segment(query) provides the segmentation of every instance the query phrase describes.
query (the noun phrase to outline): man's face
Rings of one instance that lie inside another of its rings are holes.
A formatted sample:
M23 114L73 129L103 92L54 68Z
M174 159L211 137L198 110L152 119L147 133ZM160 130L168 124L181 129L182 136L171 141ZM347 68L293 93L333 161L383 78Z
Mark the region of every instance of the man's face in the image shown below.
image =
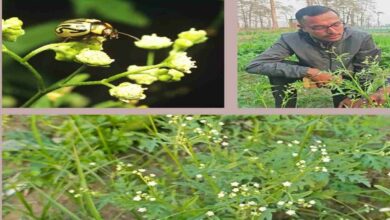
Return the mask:
M331 11L330 11L323 14L315 16L304 16L303 19L304 19L303 24L298 25L303 31L308 33L312 36L320 40L330 42L334 42L339 40L342 38L344 30L344 26L337 14Z

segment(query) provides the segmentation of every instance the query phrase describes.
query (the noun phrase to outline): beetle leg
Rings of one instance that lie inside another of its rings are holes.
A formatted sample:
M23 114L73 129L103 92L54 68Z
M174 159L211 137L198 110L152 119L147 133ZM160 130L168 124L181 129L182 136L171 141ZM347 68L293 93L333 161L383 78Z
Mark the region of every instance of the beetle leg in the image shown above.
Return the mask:
M68 42L68 40L72 39L69 37L67 38L65 38L63 42L64 43Z

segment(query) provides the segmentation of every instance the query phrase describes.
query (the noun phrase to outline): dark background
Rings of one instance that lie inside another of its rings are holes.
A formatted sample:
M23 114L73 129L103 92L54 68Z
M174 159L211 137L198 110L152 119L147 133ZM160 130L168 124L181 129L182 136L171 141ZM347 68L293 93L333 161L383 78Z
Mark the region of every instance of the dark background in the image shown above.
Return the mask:
M3 0L3 18L18 17L24 22L23 27L26 31L26 36L20 37L17 42L6 44L22 56L40 46L50 43L61 41L55 36L53 27L61 21L73 18L95 18L108 22L120 31L139 37L145 34L155 33L159 36L166 36L173 40L176 39L178 33L194 28L207 30L209 39L205 43L196 45L187 51L189 56L195 60L198 67L188 74L178 82L163 83L157 82L149 86L145 85L147 98L139 103L148 105L150 107L223 107L224 101L224 53L223 0L188 0L184 1L168 0L122 0L127 4L131 4L135 12L129 15L120 15L122 8L116 9L111 1L95 0L72 0L50 1ZM105 78L115 73L123 72L130 64L145 65L146 59L146 50L135 47L132 40L120 36L119 40L109 40L104 43L104 51L116 61L108 68L99 68L89 67L84 71L91 74L90 81ZM27 70L5 56L3 63L3 95L10 95L18 100L18 105L22 104L36 92L36 83ZM54 52L46 51L31 59L30 63L43 75L47 85L65 77L79 67L81 64L54 61ZM89 106L108 100L115 100L116 98L109 96L107 88L102 86L94 86L90 87L78 87L73 91L88 97L91 102ZM156 55L156 62L160 61L167 56L168 50L158 51ZM92 7L97 4L104 4L104 10L97 11ZM122 81L115 81L113 85L117 85ZM40 29L35 27L42 25L46 26ZM37 28L34 31L29 29Z

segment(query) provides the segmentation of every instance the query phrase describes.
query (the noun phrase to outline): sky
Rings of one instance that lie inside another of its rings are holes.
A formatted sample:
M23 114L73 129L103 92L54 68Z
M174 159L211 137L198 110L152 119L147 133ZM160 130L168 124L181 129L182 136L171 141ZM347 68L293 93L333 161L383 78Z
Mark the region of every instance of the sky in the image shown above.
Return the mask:
M383 9L381 10L383 13L385 13L380 16L380 21L382 25L385 24L390 24L390 10L387 9L390 9L390 0L375 0L377 7L375 8L379 9ZM296 11L301 8L306 6L305 1L303 0L280 0L278 1L282 3L285 5L292 5L295 10L293 11Z

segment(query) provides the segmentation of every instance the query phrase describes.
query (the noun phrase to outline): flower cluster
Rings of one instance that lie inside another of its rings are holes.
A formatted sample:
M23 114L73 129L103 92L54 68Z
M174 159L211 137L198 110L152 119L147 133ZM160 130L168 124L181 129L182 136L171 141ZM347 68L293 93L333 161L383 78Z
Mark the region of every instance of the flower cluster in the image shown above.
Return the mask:
M141 191L137 191L135 196L131 199L134 201L138 202L143 200L147 201L151 201L152 202L156 201L156 198L152 196L151 196L147 193Z
M159 49L166 48L172 45L172 41L169 38L165 37L160 37L155 34L151 34L153 35L145 35L139 40L134 42L137 47L150 50L154 50Z
M25 32L22 28L23 23L20 19L16 17L11 17L13 18L5 19L7 20L2 19L2 32L3 40L8 41L14 42L18 39L17 38L25 34Z
M177 51L183 51L192 46L195 44L197 44L205 42L207 39L206 35L208 34L203 30L197 30L193 28L192 28L188 31L183 32L178 35L180 37L175 41L174 46L174 50Z
M141 100L146 98L146 96L144 93L145 88L137 84L133 84L128 82L124 82L114 87L109 90L110 95L116 97L120 100L124 102L128 103L131 101L137 100Z
M218 122L217 124L208 122L208 121L204 119L200 119L196 121L199 123L199 126L193 127L188 127L188 129L191 129L193 133L197 134L200 137L204 138L213 143L218 144L224 147L230 146L229 145L228 139L229 137L227 135L223 134L222 129L223 131L224 122ZM167 122L170 124L174 124L178 125L182 127L187 127L187 123L184 121L189 121L193 120L193 118L189 116L185 117L183 121L183 118L179 116L166 115L171 119Z
M80 187L80 188L76 190L74 189L69 189L68 192L69 193L75 198L79 198L84 193L88 193L93 196L95 196L99 193L96 192L86 188Z

